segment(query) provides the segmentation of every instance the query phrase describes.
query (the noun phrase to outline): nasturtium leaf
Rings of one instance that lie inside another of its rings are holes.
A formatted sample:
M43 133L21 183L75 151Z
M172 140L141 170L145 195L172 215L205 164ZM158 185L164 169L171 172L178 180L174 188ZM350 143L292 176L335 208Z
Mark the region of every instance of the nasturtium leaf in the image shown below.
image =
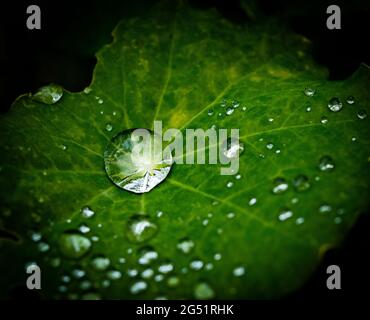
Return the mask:
M351 78L341 81L327 81L327 71L316 64L310 56L308 39L290 32L275 21L267 19L242 25L226 20L214 10L202 10L176 3L163 5L140 17L123 20L113 32L114 40L99 51L91 85L81 93L64 92L57 103L47 104L29 94L18 98L8 113L0 118L1 274L1 294L8 297L12 289L25 285L25 265L35 261L42 270L42 296L48 298L262 298L279 297L300 287L314 270L327 249L340 244L360 213L368 208L370 152L369 91L369 69L363 65ZM163 120L163 129L210 128L239 128L242 147L239 173L230 176L220 175L221 164L174 164L165 180L147 193L135 194L114 186L104 170L104 152L110 140L121 131L136 128L153 129L153 120ZM335 97L343 104L341 110L333 113L327 105ZM97 256L105 264L95 269ZM348 97L353 97L354 103L347 103Z

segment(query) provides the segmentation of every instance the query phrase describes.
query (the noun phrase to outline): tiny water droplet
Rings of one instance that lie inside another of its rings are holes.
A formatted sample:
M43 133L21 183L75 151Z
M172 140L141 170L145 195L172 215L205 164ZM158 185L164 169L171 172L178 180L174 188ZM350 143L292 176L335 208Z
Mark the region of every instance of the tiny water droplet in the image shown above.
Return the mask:
M310 97L314 96L315 92L315 90L311 88L305 88L304 93L306 96Z
M342 218L340 217L335 217L334 220L335 224L340 224L342 222Z
M104 100L103 102L103 99L99 98L98 101L99 104L103 104Z
M51 105L51 104L55 104L57 102L62 98L63 94L63 90L61 86L54 84L49 84L51 85L44 86L38 89L38 90L32 97L33 100L43 103Z
M139 264L143 265L147 265L158 258L158 253L151 247L145 247L140 250L140 256L138 262Z
M32 241L36 242L40 241L42 237L41 233L37 232L31 232L31 237Z
M153 222L146 216L140 215L135 215L128 219L126 227L126 235L129 241L133 243L141 243L146 241L150 239L156 235L158 231L158 226Z
M158 267L158 271L163 274L166 274L170 272L174 269L174 267L172 263L168 261L167 261L163 263Z
M96 256L96 257L92 259L91 263L94 269L99 271L103 271L107 269L110 265L110 259L104 256Z
M195 298L200 300L207 299L212 299L215 295L214 291L209 284L205 282L200 282L202 283L197 284L194 289L194 294Z
M328 123L328 118L324 116L321 118L321 123L324 124Z
M50 247L50 245L45 242L39 242L38 245L38 249L39 251L44 253L45 252L49 251Z
M257 202L257 198L251 198L248 203L250 207L251 206L252 206L256 204Z
M329 110L333 112L337 112L341 110L342 108L342 104L338 97L334 97L330 99L328 105Z
M300 192L308 190L310 187L310 185L308 177L304 175L300 174L301 175L297 175L293 180L293 183L295 190Z
M275 194L280 194L285 192L288 188L289 187L288 184L284 178L279 177L275 179L274 179L273 183L273 187L272 192Z
M146 282L144 281L137 281L139 282L135 282L130 288L130 292L135 295L140 293L146 290L148 286Z
M120 271L116 270L109 270L107 273L107 277L111 280L117 280L121 278L122 277L122 273Z
M81 209L81 215L85 218L89 218L93 216L94 216L95 213L90 207L86 206Z
M170 170L172 163L172 156L168 147L160 153L161 141L160 137L156 136L151 132L147 130L136 131L133 129L131 130L126 130L113 137L107 146L104 155L105 169L110 179L116 186L135 193L141 193L148 192L156 186L166 178ZM137 152L138 149L143 152Z
M356 137L352 137L351 140L353 142L354 142L358 139Z
M63 234L62 234L59 240L60 249L63 254L67 257L76 259L81 257L87 253L90 249L91 247L91 242L89 239L82 235L78 233L65 233Z
M174 276L170 277L167 281L167 285L170 287L174 287L178 286L178 285L180 281L178 277L177 276Z
M189 267L190 265L190 268L194 270L198 270L202 269L204 264L203 261L199 260L200 259L196 259L191 261Z
M90 228L85 224L81 224L79 228L79 231L84 234L90 232Z
M245 273L245 268L243 266L240 266L236 267L233 271L233 275L236 277L240 277L244 275Z
M235 177L236 180L240 180L241 179L241 175L239 174L238 173Z
M331 206L327 204L324 204L319 207L319 212L322 213L327 213L332 211L332 207Z
M287 209L283 209L280 213L278 218L279 218L280 221L284 221L292 217L293 216L293 212L291 210Z
M152 269L148 268L148 269L143 270L141 274L141 277L145 279L149 279L150 278L154 275L154 271Z
M235 213L231 212L227 214L227 216L230 220L231 219L235 217Z
M208 111L208 115L211 116L215 113L214 112L213 109L209 109Z
M113 127L110 123L107 123L105 127L106 131L108 131L108 132L112 131Z
M299 225L303 224L305 220L303 217L298 217L296 220L296 224Z
M230 115L234 112L234 108L228 107L226 110L226 115Z
M226 145L223 150L223 153L226 158L231 159L235 158L239 156L243 153L244 149L244 144L236 140L231 140L233 139L228 138L226 142Z
M87 94L91 93L92 89L90 87L86 87L83 91L86 95Z
M352 96L348 96L346 100L347 103L351 105L355 103L355 98Z
M127 275L132 278L137 276L138 274L138 270L134 269L128 269L127 271Z
M329 156L324 156L320 158L319 163L319 168L321 171L328 172L332 171L335 167L335 165L333 159Z
M241 108L243 109L241 110L246 111L247 108L245 106Z
M306 110L306 112L311 112L312 108L311 107L307 107Z
M266 143L266 148L270 150L273 149L274 145L272 143L268 143L267 145Z
M71 273L74 278L79 279L83 278L86 274L87 273L83 270L78 268L74 269L73 269Z
M233 182L229 181L226 186L228 187L226 188L232 188L234 184Z
M357 117L362 120L366 118L367 117L367 113L366 110L362 109L357 112Z
M222 255L220 253L216 253L214 256L214 260L216 261L220 261L222 259Z
M185 254L187 254L191 252L194 247L194 242L188 238L182 238L177 244L177 248L182 252Z

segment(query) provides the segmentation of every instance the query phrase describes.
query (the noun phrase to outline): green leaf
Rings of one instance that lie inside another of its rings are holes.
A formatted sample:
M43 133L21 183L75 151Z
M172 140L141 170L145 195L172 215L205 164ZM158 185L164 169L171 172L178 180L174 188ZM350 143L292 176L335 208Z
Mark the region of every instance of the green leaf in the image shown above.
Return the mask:
M213 298L262 298L279 297L300 287L314 270L327 249L340 244L360 213L369 206L369 117L360 120L357 114L361 109L369 113L369 69L363 65L349 80L327 81L327 71L314 63L309 53L309 40L289 32L273 19L238 26L223 18L214 10L204 11L183 5L176 8L166 5L142 17L123 20L114 31L114 41L100 50L92 84L85 92L76 93L64 92L59 101L49 104L38 102L29 95L19 96L10 111L0 119L1 258L1 288L5 297L15 285L25 285L25 263L36 261L42 270L42 296L48 298ZM136 195L112 185L105 172L103 156L107 144L117 133L130 128L152 128L154 119L163 121L164 128L225 128L238 128L245 149L240 158L240 178L220 175L220 165L173 165L169 176L149 193ZM140 241L133 241L128 226L134 220L147 219L152 226ZM330 157L334 163L334 170L321 171L318 164L323 156ZM289 187L279 195L272 192L277 178L283 178ZM339 98L344 107L338 112L329 111L328 102L334 97ZM228 103L235 100L240 104L231 115L225 115L224 99ZM305 88L315 89L313 97L304 95ZM347 96L355 97L355 104L346 103Z

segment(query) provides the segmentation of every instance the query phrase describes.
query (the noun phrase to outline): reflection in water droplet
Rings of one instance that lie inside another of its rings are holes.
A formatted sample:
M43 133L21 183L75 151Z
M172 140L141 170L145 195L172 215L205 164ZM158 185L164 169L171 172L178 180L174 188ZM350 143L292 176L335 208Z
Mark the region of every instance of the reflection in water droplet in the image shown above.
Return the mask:
M288 189L288 184L284 178L279 177L275 179L274 179L273 183L273 187L272 192L275 194L280 194L284 192Z
M92 89L90 87L86 87L83 91L86 95L87 94L91 93Z
M126 190L136 193L143 193L149 191L165 179L169 172L172 164L172 157L170 149L166 149L161 152L162 146L161 138L146 130L137 131L133 129L123 131L114 137L107 146L104 154L105 168L108 176L115 185Z
M205 282L201 282L195 286L194 293L195 298L198 299L202 300L205 299L212 299L215 295L214 291L210 286L209 284Z
M308 177L304 175L300 174L295 177L293 181L293 184L296 190L300 192L308 190L310 187L310 185Z
M63 234L62 234L59 240L60 249L61 251L66 257L71 258L79 258L86 254L90 249L91 247L91 242L89 239L82 235L78 233L65 233Z
M126 227L126 235L129 241L133 243L141 243L146 241L150 239L155 236L158 231L158 226L150 220L147 216L139 215L133 215L128 221Z
M237 277L240 277L244 275L245 273L245 268L243 266L240 266L236 267L233 271L233 275Z
M367 116L367 112L363 109L359 110L357 113L357 117L362 120L366 118Z
M73 270L72 271L71 273L74 278L79 279L83 278L86 274L86 272L84 270L77 268Z
M135 282L130 288L130 292L135 295L140 293L146 290L148 286L146 282L144 281L137 281L139 282Z
M330 99L328 105L329 110L333 112L337 112L341 110L342 108L342 104L339 99L340 98L334 97Z
M33 100L43 103L51 105L57 102L62 98L63 94L63 90L61 86L54 84L49 84L51 85L44 86L38 89L38 90L32 97Z
M81 214L84 218L88 218L92 217L95 213L92 209L87 206L83 207L81 210Z
M305 88L304 93L306 96L310 97L314 96L315 92L315 90L311 88Z
M346 100L347 103L351 105L355 103L355 98L352 96L348 96Z
M194 242L188 238L183 238L178 242L177 247L180 251L186 254L190 253L194 247Z
M31 232L31 237L32 241L36 242L40 241L42 237L41 233L37 232Z
M109 258L102 256L98 256L94 258L93 258L91 262L93 268L99 271L103 271L107 269L109 267L110 263L110 262Z
M285 209L281 211L278 218L279 218L280 221L284 221L292 217L293 216L293 212L292 211L288 209Z
M328 172L332 171L335 167L335 165L333 159L329 156L324 156L320 158L319 163L319 169L322 171Z

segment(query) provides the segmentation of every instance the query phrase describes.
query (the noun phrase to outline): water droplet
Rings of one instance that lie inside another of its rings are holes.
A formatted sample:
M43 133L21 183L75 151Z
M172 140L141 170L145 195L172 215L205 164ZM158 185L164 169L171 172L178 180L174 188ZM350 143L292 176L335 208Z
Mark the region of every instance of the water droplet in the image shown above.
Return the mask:
M143 265L147 265L151 263L152 261L157 259L158 257L158 253L151 247L145 247L140 250L140 256L138 262L139 264Z
M107 146L104 154L105 168L108 175L112 182L119 187L135 193L141 193L148 192L165 179L169 172L172 164L172 156L170 150L167 148L161 152L161 138L146 130L137 131L132 129L123 131L114 137Z
M299 225L303 224L305 220L303 217L298 217L296 220L296 224Z
M160 218L163 214L163 212L162 211L158 211L157 213L157 217Z
M226 115L230 115L234 112L234 108L228 107L226 110Z
M81 215L85 218L89 218L93 216L94 216L95 213L90 207L86 206L81 209Z
M133 243L141 243L146 241L150 239L155 236L158 231L157 225L152 222L147 216L139 215L133 215L128 221L126 227L126 235L129 241Z
M355 103L355 98L352 96L348 96L346 100L347 103L351 105Z
M45 252L49 251L50 247L50 245L45 242L39 242L38 245L38 249L39 251L44 253Z
M158 267L158 271L163 274L166 274L172 271L174 268L173 264L168 261L167 261L163 263Z
M202 222L203 225L206 226L208 225L209 221L208 219L204 219Z
M341 110L342 108L342 104L339 99L340 98L334 97L330 99L328 105L329 110L333 112L337 112Z
M229 181L226 186L228 187L226 188L230 188L233 187L233 182Z
M91 247L91 242L89 239L82 235L77 233L65 233L61 235L59 242L61 252L67 257L72 258L79 258L86 254L90 249Z
M223 149L223 153L225 157L229 159L233 159L238 157L243 153L244 149L244 144L240 142L237 140L228 138L226 142L226 146Z
M86 274L86 272L84 270L77 268L73 270L72 271L71 273L74 278L79 279L83 278Z
M272 192L275 194L280 194L284 192L288 189L288 184L284 178L279 177L275 179L274 179L273 183L273 187Z
M180 281L178 277L174 276L170 277L167 281L167 285L170 287L176 287L179 283Z
M227 214L227 216L230 220L231 219L235 217L235 213L231 212Z
M256 204L257 202L257 198L251 198L248 203L250 207L251 206L252 206Z
M190 262L190 268L194 270L198 270L202 269L204 264L203 261L199 260L200 259L196 259Z
M188 238L183 238L178 242L177 247L180 251L186 254L190 253L194 247L194 242Z
M90 232L90 228L85 224L81 224L79 228L79 231L84 234Z
M113 127L110 123L107 123L105 127L106 131L108 131L108 132L112 131Z
M342 222L342 218L340 217L336 217L335 216L334 221L336 224L340 224Z
M71 281L71 277L67 275L63 275L61 278L61 281L65 283L69 283Z
M154 271L153 270L149 268L150 269L144 269L146 270L142 271L141 276L142 278L147 279L151 278L154 274Z
M293 212L291 210L287 209L283 209L280 213L278 218L279 218L280 221L284 221L292 217L293 216Z
M244 275L245 273L245 268L243 266L240 266L236 267L233 271L233 275L237 277L240 277Z
M208 263L205 265L205 269L209 271L210 270L212 270L214 266L213 265L212 263Z
M99 104L103 104L104 100L103 102L103 99L99 98L98 101Z
M91 262L91 263L95 270L102 271L106 270L109 266L110 265L110 261L109 258L102 256L98 256L94 258L93 258Z
M107 273L107 277L111 280L117 280L121 278L122 277L122 273L120 271L116 270L109 270Z
M215 113L214 112L213 109L209 109L208 111L208 115L211 116Z
M134 269L128 269L127 271L127 275L132 278L137 276L138 274L138 270Z
M140 293L146 290L148 286L146 282L144 281L137 281L139 282L135 282L130 288L130 292L135 295Z
M352 137L351 140L353 142L354 142L358 139L356 137Z
M268 120L269 122L273 122L274 120L274 118L269 118Z
M51 105L51 104L55 104L57 102L62 98L63 94L63 90L61 86L54 84L49 84L51 85L44 86L38 89L38 90L32 97L33 100L43 103Z
M321 123L324 124L328 123L328 118L324 116L321 118Z
M241 175L239 174L238 173L235 177L236 180L240 180L241 179Z
M81 282L80 285L80 289L83 290L88 290L92 287L92 283L90 281L86 280L85 280Z
M305 88L304 93L306 96L310 97L314 96L315 92L315 90L311 88Z
M194 293L195 298L201 300L206 299L210 299L214 298L215 294L213 289L211 288L209 284L205 282L201 282L195 286Z
M319 169L322 171L328 172L332 171L335 167L335 165L333 159L329 156L324 156L320 158L319 163Z
M267 143L269 144L266 144L266 148L270 150L275 146L271 143Z
M120 264L124 264L126 261L127 260L123 257L120 257L118 260L118 261Z
M308 190L310 187L310 185L308 177L304 175L300 174L301 175L297 175L293 180L293 184L295 189L300 192Z
M222 259L222 255L220 253L216 253L214 256L214 260L216 261L220 261Z
M322 213L327 213L332 211L332 207L331 206L327 204L324 204L319 207L319 212Z
M164 278L165 277L161 274L159 274L155 276L154 279L156 282L161 282Z
M41 233L37 232L31 232L31 237L32 241L36 242L40 241L42 237Z
M86 87L83 91L86 95L87 94L91 93L92 89L90 87Z
M357 117L362 120L366 118L367 117L367 113L366 110L362 109L357 112Z
M245 106L241 109L244 111L246 111L247 108Z

